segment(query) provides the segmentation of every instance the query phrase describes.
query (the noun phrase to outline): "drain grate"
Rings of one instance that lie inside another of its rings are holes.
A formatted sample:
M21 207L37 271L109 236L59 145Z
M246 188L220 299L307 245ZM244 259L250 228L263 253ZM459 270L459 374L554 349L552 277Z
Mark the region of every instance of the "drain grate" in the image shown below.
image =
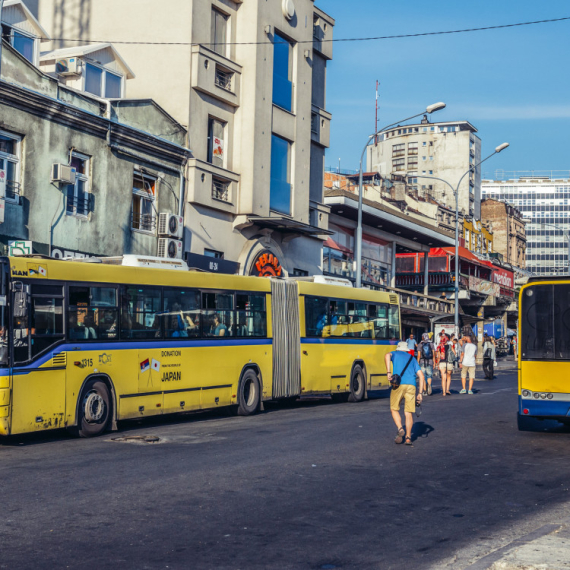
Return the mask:
M150 435L134 435L130 436L122 436L111 438L111 441L126 443L145 444L152 444L161 443L162 440L159 437Z

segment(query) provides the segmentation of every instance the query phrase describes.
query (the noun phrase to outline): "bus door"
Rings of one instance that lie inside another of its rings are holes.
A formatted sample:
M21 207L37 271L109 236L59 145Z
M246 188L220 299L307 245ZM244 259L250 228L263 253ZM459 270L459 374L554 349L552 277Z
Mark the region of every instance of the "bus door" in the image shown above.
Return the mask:
M63 299L63 286L38 283L28 284L16 281L12 283L12 408L11 433L15 434L64 427L65 408L66 354L58 354L57 347L64 338Z
M6 259L1 259L0 262L0 435L8 435L9 429L10 394L11 382L11 372L9 366L9 354L8 331L9 327L8 316L8 271L9 267Z

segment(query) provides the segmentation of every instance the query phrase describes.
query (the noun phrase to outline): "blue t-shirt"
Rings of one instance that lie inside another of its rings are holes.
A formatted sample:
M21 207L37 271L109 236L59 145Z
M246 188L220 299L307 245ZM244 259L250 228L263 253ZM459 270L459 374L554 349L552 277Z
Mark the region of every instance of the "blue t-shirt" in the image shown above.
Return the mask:
M417 343L415 339L407 339L407 343L409 350L415 350L417 345Z
M400 351L391 352L391 360L393 364L393 373L401 375L401 374L409 359L413 358L407 368L405 373L402 377L401 382L402 385L411 385L416 386L417 371L420 371L420 367L417 361L413 356L406 352Z

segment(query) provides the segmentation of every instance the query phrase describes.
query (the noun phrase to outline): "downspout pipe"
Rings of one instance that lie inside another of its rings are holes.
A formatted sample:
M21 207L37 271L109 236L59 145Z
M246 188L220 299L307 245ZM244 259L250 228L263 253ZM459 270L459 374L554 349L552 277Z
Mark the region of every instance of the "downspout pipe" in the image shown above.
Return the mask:
M0 80L1 78L2 65L3 45L3 40L1 36L1 31L0 33ZM4 0L0 0L0 23L1 25L2 18L2 14L4 2Z

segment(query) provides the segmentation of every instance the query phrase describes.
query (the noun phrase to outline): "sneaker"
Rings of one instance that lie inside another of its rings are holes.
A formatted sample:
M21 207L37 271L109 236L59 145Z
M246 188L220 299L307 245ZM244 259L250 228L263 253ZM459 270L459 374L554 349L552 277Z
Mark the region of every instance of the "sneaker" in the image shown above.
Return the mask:
M463 388L460 392L460 394L465 394L468 392L464 389Z
M431 384L429 384L427 390L427 395L432 395L432 388Z
M471 390L469 390L468 393L469 394L473 395L475 393Z

